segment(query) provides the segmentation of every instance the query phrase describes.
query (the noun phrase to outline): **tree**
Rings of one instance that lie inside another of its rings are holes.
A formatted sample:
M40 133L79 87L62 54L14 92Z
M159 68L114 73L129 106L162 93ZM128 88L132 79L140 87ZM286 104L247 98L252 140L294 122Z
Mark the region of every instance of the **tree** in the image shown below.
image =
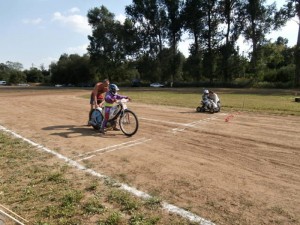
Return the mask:
M34 67L32 67L28 70L25 70L24 73L25 73L27 82L33 82L37 83L37 82L41 83L39 82L44 82L44 76L41 70L38 69Z
M202 11L204 0L186 0L184 4L182 12L183 27L192 37L193 35L194 42L192 47L190 50L191 55L196 55L199 53L201 49L200 38L205 26L204 22L204 18L205 14L203 10Z
M51 82L53 83L66 84L85 85L89 83L93 80L94 75L92 71L93 68L90 65L90 60L88 55L80 56L77 54L72 54L70 55L64 54L62 55L61 55L57 63L52 63L50 66L52 76L51 77Z
M19 83L26 82L26 75L21 71L23 67L22 63L16 62L7 61L5 64L1 63L0 66L0 79L2 79L7 81L10 83Z
M126 18L123 27L122 33L123 41L125 54L127 59L135 59L139 57L141 48L142 48L142 42L140 38L139 37L138 30L134 25L134 24L130 19Z
M110 80L117 79L116 72L122 65L126 60L126 51L124 43L124 26L114 19L114 14L108 11L107 7L101 6L100 8L96 8L92 9L88 12L88 19L89 23L92 27L92 35L88 37L90 44L87 50L91 58L92 63L97 67L97 71L101 74L102 78L108 77Z
M286 15L286 18L291 18L295 16L299 17L298 18L299 21L300 19L300 0L287 0L287 3L282 10L283 11L283 15ZM296 87L300 87L300 22L299 24L298 33L297 44L295 50L295 63L296 67L295 72L294 86Z
M265 36L272 31L277 29L284 23L281 19L279 20L278 14L275 3L269 5L265 5L266 0L248 0L244 7L245 11L245 28L243 32L245 39L252 42L252 55L251 59L252 69L253 74L257 77L258 73L258 64L260 56L259 53L259 48L265 41Z
M6 63L7 67L13 70L21 71L23 69L23 65L21 63L17 62L15 62L7 61Z
M166 25L167 35L169 42L170 48L172 53L172 57L168 64L170 64L172 69L171 70L171 86L173 85L174 79L178 73L178 71L180 63L180 58L178 54L178 49L177 51L178 43L181 38L183 24L181 14L182 13L183 1L179 0L162 0L163 4L166 9L167 15Z
M138 31L140 38L143 42L142 44L144 52L154 57L163 49L166 39L166 13L164 8L163 8L161 0L133 0L131 5L126 6L125 10L127 15L133 22L138 29Z
M244 16L242 8L245 0L220 0L220 8L221 20L226 26L224 34L225 38L225 45L221 46L220 50L222 57L222 71L225 82L230 81L232 77L232 73L230 73L230 68L229 64L231 60L229 59L234 56L235 52L235 45L242 31L243 27L243 21Z
M8 81L9 79L9 73L8 73L10 69L9 68L6 64L2 63L0 63L0 80L3 80Z
M205 14L204 20L205 26L202 38L205 45L204 62L204 71L209 78L211 83L213 82L215 71L216 50L222 38L220 31L218 29L221 22L220 18L218 1L216 0L208 0L204 2L203 6L203 10Z
M147 78L149 80L161 80L162 74L162 67L167 66L162 64L162 59L160 54L166 46L167 40L167 31L166 27L167 19L167 14L165 9L163 6L162 0L133 0L132 4L126 7L126 13L130 20L133 21L134 25L137 29L137 35L141 41L141 45L140 58L138 61L138 65L139 65L143 64L147 66L151 65L153 67L149 70L153 72L152 75L147 72L139 66L138 69L141 73L141 78ZM147 76L144 75L148 74Z
M17 70L13 70L10 72L9 83L13 84L22 83L26 82L26 75L21 71Z
M204 21L205 12L201 9L203 8L204 0L187 0L184 4L182 12L183 27L194 40L193 44L191 44L189 51L190 51L190 55L186 63L185 70L190 72L194 80L200 81L202 68L201 69L202 57L202 52L203 46L200 41L205 26Z

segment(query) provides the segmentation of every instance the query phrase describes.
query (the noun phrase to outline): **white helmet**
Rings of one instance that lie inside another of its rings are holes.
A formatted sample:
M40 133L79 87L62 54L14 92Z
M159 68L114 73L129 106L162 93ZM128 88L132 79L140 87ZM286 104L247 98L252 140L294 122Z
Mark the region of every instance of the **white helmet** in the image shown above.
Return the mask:
M202 93L207 94L210 92L207 90L208 89L204 90L204 92Z

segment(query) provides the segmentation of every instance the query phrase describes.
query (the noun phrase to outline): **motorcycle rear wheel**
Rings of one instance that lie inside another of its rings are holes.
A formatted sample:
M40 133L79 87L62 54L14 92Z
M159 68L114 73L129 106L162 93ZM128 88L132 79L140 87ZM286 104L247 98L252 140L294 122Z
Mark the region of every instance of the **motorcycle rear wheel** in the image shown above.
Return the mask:
M94 129L96 130L100 130L101 124L101 123L103 119L101 112L97 111L99 110L93 109L92 115L92 119L94 117L96 117L96 124L91 124Z

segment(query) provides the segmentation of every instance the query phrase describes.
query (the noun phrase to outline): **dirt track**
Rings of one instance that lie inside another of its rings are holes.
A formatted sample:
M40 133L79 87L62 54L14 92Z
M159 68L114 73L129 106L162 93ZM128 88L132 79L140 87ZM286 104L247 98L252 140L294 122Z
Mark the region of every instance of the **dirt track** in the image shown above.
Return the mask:
M86 125L89 107L88 100L81 97L90 93L86 90L73 90L49 91L39 90L11 91L0 88L0 125L79 162L97 171L171 203L188 210L217 224L300 224L300 117L264 115L244 112L237 112L229 114L225 112L214 114L196 113L194 109L140 104L133 101L128 105L139 117L140 126L137 134L129 139L120 132L109 131L104 137Z

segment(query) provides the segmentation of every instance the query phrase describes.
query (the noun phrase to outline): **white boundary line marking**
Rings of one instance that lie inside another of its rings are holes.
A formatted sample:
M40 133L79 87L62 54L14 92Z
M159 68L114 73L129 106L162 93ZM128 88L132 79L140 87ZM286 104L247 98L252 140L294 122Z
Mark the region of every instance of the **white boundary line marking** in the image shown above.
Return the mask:
M171 129L171 131L170 132L174 134L178 132L182 132L186 130L189 127L195 127L200 124L205 123L209 121L214 120L219 118L219 116L215 115L214 116L200 120L189 123L183 123L173 122L161 120L151 119L142 117L140 118L139 119L151 121L156 122L168 124L178 125L180 126L184 126L183 128L179 128L179 127ZM221 116L228 115L225 113L220 113L217 115L223 115Z
M78 157L79 158L83 156L84 156L95 153L100 152L105 152L109 150L110 149L115 149L123 145L128 145L126 144L138 142L137 144L145 142L145 138L139 138L141 139L134 140L127 142L106 147L92 151L80 154L76 156L75 155L73 159ZM146 139L146 141L149 140L151 139Z
M17 219L5 212L0 209L0 214L1 214L12 220L17 224L21 225L25 225L25 224L21 222ZM1 219L0 222L2 222Z
M75 161L67 157L48 148L34 142L0 125L0 130L1 130L12 135L17 138L21 139L26 142L38 148L39 149L51 154L64 161L71 166L75 167L75 168L86 172L87 173L100 178L104 178L109 179L109 177L105 175L99 173L82 165ZM168 211L169 212L174 213L193 222L199 222L200 225L215 225L214 223L199 216L169 203L165 202L162 203L162 208ZM152 198L153 197L144 192L140 191L135 188L122 183L119 183L121 189L125 190L134 195L141 198L146 199Z
M23 218L19 215L14 212L6 207L0 204L0 212L5 212L3 213L11 214L16 217L22 220L27 223L30 221L27 221L27 220Z
M145 140L137 142L138 141L132 141L128 142L113 146L109 146L105 148L101 149L91 152L82 155L88 155L94 152L96 153L94 154L91 155L77 160L78 162L81 161L88 159L89 159L96 156L96 155L100 155L106 153L111 152L125 148L133 146L144 143L145 142L152 140L150 139L145 139ZM134 142L130 144L127 144L131 142ZM121 146L124 145L126 146Z
M139 117L139 119L151 121L156 122L169 124L178 125L185 126L189 126L188 124L184 123L173 122L162 120L152 119L141 117Z

